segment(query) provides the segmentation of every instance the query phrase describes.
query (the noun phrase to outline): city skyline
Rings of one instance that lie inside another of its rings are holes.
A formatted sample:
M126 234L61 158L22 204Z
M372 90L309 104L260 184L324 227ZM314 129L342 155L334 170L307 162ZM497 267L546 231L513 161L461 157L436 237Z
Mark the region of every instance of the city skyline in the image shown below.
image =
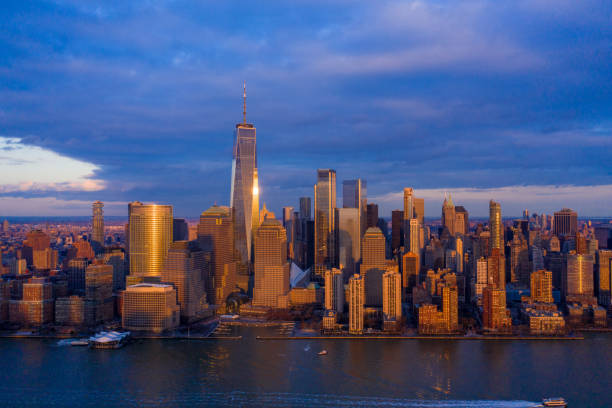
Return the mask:
M178 216L195 216L215 202L229 206L232 139L230 127L240 120L240 87L245 79L249 87L249 118L260 130L258 167L261 201L277 213L285 205L297 205L298 196L311 196L317 168L332 168L338 173L338 182L359 178L367 179L369 200L377 203L383 217L402 207L402 188L410 185L425 202L425 214L438 213L444 192L449 192L475 216L486 216L488 200L500 201L507 216L518 216L524 208L540 213L571 207L582 216L610 216L608 204L612 198L610 155L610 58L606 50L609 6L596 3L488 3L479 1L468 4L415 2L343 5L338 3L290 6L176 3L117 5L43 2L25 11L19 3L0 10L7 36L0 39L0 76L6 86L0 90L0 149L5 153L0 157L0 215L87 215L89 202L104 201L106 215L124 215L126 203L136 200L173 205ZM237 27L231 17L238 13L254 23ZM159 27L159 32L150 37L149 26Z

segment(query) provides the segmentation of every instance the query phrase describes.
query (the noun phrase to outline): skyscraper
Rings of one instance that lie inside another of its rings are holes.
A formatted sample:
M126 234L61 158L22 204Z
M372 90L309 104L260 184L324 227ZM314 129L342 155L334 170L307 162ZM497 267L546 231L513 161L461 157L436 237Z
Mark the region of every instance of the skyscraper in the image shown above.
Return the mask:
M409 220L414 218L414 211L413 192L413 188L404 188L403 202L404 206L403 213L403 220Z
M366 227L367 205L367 184L365 180L357 179L352 180L343 180L343 208L357 208L358 210L360 230L360 235L364 234Z
M288 301L290 265L287 260L286 233L280 222L275 219L266 219L256 231L254 241L255 260L254 265L255 280L254 284L253 305L258 306L277 308L286 308L288 305Z
M593 271L593 258L591 255L575 254L569 254L567 257L567 263L565 281L565 294L567 298L586 297L592 297L594 294L594 289L593 282L594 278Z
M201 214L198 226L198 242L202 250L208 254L209 264L205 283L208 302L220 306L224 304L229 294L235 290L237 279L237 270L234 258L234 226L231 209L227 207L214 205ZM248 281L244 290L248 291Z
M553 228L553 234L558 236L567 235L573 235L578 232L577 213L571 209L565 208L559 211L554 213Z
M599 274L599 303L604 306L609 307L611 303L612 268L612 250L608 250L600 249L597 253L597 263Z
M369 203L368 205L367 203L366 214L366 229L369 228L377 227L378 225L378 205L373 203Z
M450 193L447 198L446 195L442 207L442 221L441 223L443 228L447 227L451 236L455 235L455 208Z
M259 193L257 167L256 138L256 129L253 125L246 122L246 85L243 94L243 122L236 125L232 167L232 177L230 203L234 213L235 247L240 265L240 274L249 274L249 266L252 259L251 253L252 249L252 234L259 221Z
M113 295L113 269L112 265L107 265L98 259L95 263L88 266L85 273L85 323L93 325L112 320L114 312Z
M344 285L343 272L338 269L334 268L326 271L325 276L325 310L333 310L340 314L343 312L344 306Z
M384 236L379 228L368 228L362 239L362 244L361 248L362 252L361 258L360 273L364 280L365 288L365 304L382 306L382 274L384 273L386 265L385 258L385 246L386 242Z
M413 197L413 202L414 206L413 217L417 219L418 220L420 225L423 226L424 224L424 200L423 198L419 198Z
M392 231L391 246L392 254L398 254L400 250L400 247L404 246L404 227L403 210L392 210Z
M360 258L361 241L359 208L335 208L336 218L336 240L338 248L338 266L345 272L345 276L350 276L356 273L356 266Z
M487 260L487 275L488 285L492 286L499 289L505 289L506 282L505 265L505 258L502 251L498 248L493 248L491 255Z
M92 216L92 242L94 245L94 249L98 252L104 245L104 214L103 209L104 205L101 201L97 201L92 204L93 215Z
M491 200L489 204L489 216L490 240L490 248L493 249L494 248L503 249L504 245L503 238L503 229L501 212L501 208L500 204L492 200Z
M443 287L442 292L442 310L447 331L452 332L456 331L459 327L458 310L458 291L456 285L448 285L448 284Z
M363 332L364 318L365 290L364 279L358 273L349 278L349 333L354 334L360 334Z
M130 273L133 277L156 276L161 276L161 270L169 247L172 241L173 233L173 206L152 204L147 205L137 202L129 203L129 253Z
M300 219L305 220L310 220L311 218L311 198L309 197L300 197L299 202L300 200Z
M335 170L329 169L317 169L317 182L314 187L315 207L315 261L315 277L321 280L326 269L335 266L336 257L335 229L335 221L334 210L336 207L336 174Z
M411 252L406 252L402 257L402 285L404 289L405 295L410 295L412 292L412 288L416 286L419 282L419 276L420 266L419 255Z
M466 235L469 231L469 216L467 210L462 206L455 206L455 232L459 234Z
M421 227L419 224L418 219L414 218L408 221L406 227L406 235L405 248L409 251L416 254L420 254L421 245L420 241L420 237Z
M172 243L168 251L162 274L162 281L173 286L177 294L177 298L180 308L180 313L181 319L185 322L191 322L203 317L208 308L206 297L205 284L203 278L203 274L205 267L205 258L204 253L195 241L190 242L184 240Z

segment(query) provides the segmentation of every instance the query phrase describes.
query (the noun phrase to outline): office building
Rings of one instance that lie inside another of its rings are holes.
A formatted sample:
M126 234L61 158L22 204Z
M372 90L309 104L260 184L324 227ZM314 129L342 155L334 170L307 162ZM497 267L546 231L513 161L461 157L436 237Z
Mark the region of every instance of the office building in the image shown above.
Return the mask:
M129 270L132 277L160 276L163 264L173 237L173 210L171 205L144 204L137 202L131 202L128 207L129 215Z
M575 235L578 231L577 213L571 209L566 208L554 213L553 226L553 234L557 236Z
M239 265L239 274L248 276L252 259L251 255L253 234L259 223L259 193L257 164L256 129L253 125L246 122L246 86L243 95L243 122L236 125L232 167L232 177L230 203L234 214L235 234L234 239Z
M379 228L368 228L363 236L361 250L362 250L360 270L360 274L364 280L365 288L365 304L371 306L382 306L382 274L384 273L386 265L385 252L385 246L386 242L384 236Z
M235 289L238 282L237 267L234 256L235 252L234 247L234 226L231 209L227 207L214 205L201 214L198 226L198 242L202 250L208 254L208 263L204 286L207 292L207 301L218 306L224 305L227 298ZM248 279L241 286L248 294L249 288Z
M579 298L583 299L592 297L594 294L594 287L593 283L594 278L593 259L592 255L576 254L568 254L565 281L565 292L566 298L574 299Z
M442 208L442 216L441 220L442 228L447 228L451 236L454 236L455 232L455 208L450 193L447 198L445 194L445 197Z
M112 265L104 264L102 260L99 260L88 266L85 273L85 296L84 300L85 312L85 323L89 325L95 325L112 320L114 314L113 291L113 269Z
M442 289L442 308L444 319L445 326L448 332L453 332L459 330L458 295L458 289L456 285L452 285L446 284Z
M488 262L486 258L482 257L476 261L476 269L474 289L472 293L473 295L473 300L481 300L483 291L488 284Z
M145 283L141 283L127 287L123 294L122 319L122 325L124 329L134 331L146 331L158 333L178 327L180 323L180 308L177 302L177 297L175 289L170 285Z
M335 226L336 190L336 174L335 170L329 169L317 169L317 182L314 187L315 215L315 229L314 233L315 247L315 278L322 280L324 272L330 267L335 266L336 259Z
M414 205L413 188L404 188L403 193L403 219L407 221L414 218Z
M340 269L332 268L334 269L327 270L325 274L325 310L333 310L342 315L344 308L344 282L343 273Z
M498 248L493 248L490 256L487 260L487 268L488 284L496 288L500 289L504 289L506 284L505 266L506 262L502 251Z
M352 180L343 180L343 208L358 208L360 231L360 237L365 231L366 227L367 205L367 184L365 180L357 179Z
M92 236L91 241L98 253L104 245L104 213L103 209L104 205L101 201L97 201L92 204Z
M300 210L299 215L300 219L305 220L310 220L311 218L311 210L312 206L310 197L300 197L299 201L300 203Z
M178 241L189 240L189 228L188 224L185 219L177 218L173 218L173 241Z
M67 272L68 278L68 286L71 291L76 294L85 294L86 276L86 270L89 263L88 259L82 258L75 258L70 260L69 259Z
M365 288L364 279L358 273L349 278L349 334L362 334L364 325L364 315L365 293Z
M597 258L598 276L599 280L598 284L599 294L599 303L606 307L610 307L611 303L612 267L612 250L606 250L600 249L597 253Z
M378 216L378 205L373 203L369 203L368 205L367 203L366 214L366 230L369 228L377 228L379 219Z
M465 235L469 233L469 215L467 210L462 206L455 206L455 233Z
M408 220L405 227L406 231L405 248L410 252L417 254L421 254L421 241L420 237L421 233L421 226L416 218Z
M161 279L163 283L172 285L176 291L177 299L180 309L180 316L182 321L188 323L199 320L207 315L209 311L208 306L205 287L204 274L206 266L205 255L196 241L178 241L172 243L169 249L162 271Z
M117 291L125 289L126 277L126 266L125 253L122 247L114 246L116 247L107 247L105 248L101 259L107 264L113 266L113 291Z
M74 296L57 298L55 302L55 323L59 325L76 326L80 326L85 324L85 302L83 297L74 295Z
M401 210L393 210L391 219L392 219L391 249L393 255L396 255L400 253L400 248L404 246L404 221L403 216L404 212Z
M257 230L255 234L254 244L255 258L254 269L255 273L254 280L255 278L252 305L257 306L273 308L286 308L288 305L289 279L290 265L287 260L286 233L280 222L274 219L266 219Z
M552 280L552 273L553 272L541 269L536 271L532 273L530 278L531 282L531 302L549 303L553 303L552 288L553 287Z
M21 300L9 300L9 321L12 323L17 323L24 326L28 326L37 327L53 321L54 315L54 307L52 283L44 278L33 278L22 285L22 296Z
M413 214L413 218L416 218L421 226L425 225L424 224L424 200L423 198L419 198L413 197L413 203L414 207Z
M406 252L402 257L402 286L404 290L405 295L407 296L412 293L412 289L419 283L420 261L419 255L412 252Z
M361 230L359 208L335 208L336 241L338 248L338 266L345 272L345 276L350 276L357 272L356 267L360 259L361 243Z

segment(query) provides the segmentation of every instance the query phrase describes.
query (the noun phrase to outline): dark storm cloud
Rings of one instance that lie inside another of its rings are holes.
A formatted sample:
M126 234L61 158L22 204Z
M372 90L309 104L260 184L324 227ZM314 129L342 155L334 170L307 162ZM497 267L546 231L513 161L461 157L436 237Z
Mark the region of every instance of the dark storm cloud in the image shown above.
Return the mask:
M228 203L233 127L241 118L241 84L247 79L248 117L258 128L259 172L263 198L276 212L283 205L296 205L298 195L311 195L317 166L336 168L339 179L361 177L368 179L368 193L379 197L408 185L417 189L458 188L491 188L520 185L603 185L611 183L612 127L612 5L602 1L531 1L403 2L210 2L180 1L90 2L72 1L5 3L0 13L0 136L22 138L23 143L40 147L99 166L94 178L104 180L106 188L98 192L51 191L46 195L65 200L150 201L173 203L179 215L196 215L214 202Z

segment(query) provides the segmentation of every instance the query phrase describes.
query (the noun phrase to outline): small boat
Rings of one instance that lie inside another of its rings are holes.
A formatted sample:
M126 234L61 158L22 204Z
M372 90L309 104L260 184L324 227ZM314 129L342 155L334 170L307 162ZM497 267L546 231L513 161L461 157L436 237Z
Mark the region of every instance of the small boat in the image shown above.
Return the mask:
M543 399L542 404L545 407L568 407L567 403L564 398L558 397L554 398L549 398Z
M328 354L327 350L323 350L317 353L319 356L326 355Z

